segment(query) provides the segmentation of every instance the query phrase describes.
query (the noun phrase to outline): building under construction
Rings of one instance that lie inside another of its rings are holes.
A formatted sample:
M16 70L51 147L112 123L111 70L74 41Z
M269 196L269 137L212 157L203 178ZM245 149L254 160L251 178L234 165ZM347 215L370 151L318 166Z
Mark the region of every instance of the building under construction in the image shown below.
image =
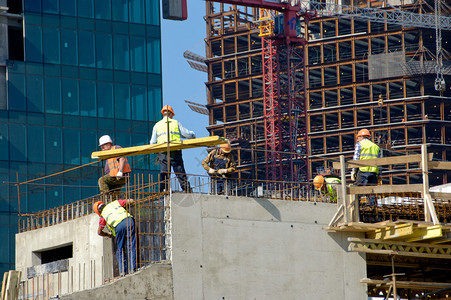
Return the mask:
M309 137L305 146L298 142L295 157L307 153L311 179L319 170L327 169L342 153L348 158L352 157L356 134L359 129L366 128L372 132L372 139L385 149L384 156L390 156L405 152L419 153L420 145L426 142L435 159L448 161L451 156L449 145L451 140L451 129L449 125L451 108L450 70L449 63L451 47L449 43L451 32L448 27L437 33L434 27L424 28L394 20L383 14L371 21L361 16L353 18L341 16L328 17L326 11L331 5L352 5L356 8L375 8L383 12L392 10L420 14L434 14L434 1L412 0L394 1L322 1L314 6L321 12L300 24L300 35L306 42L298 47L304 47L305 75L305 87L300 93L306 104L306 111L292 114L291 118L298 117L301 127L304 123ZM208 84L209 130L211 134L226 137L236 142L240 176L244 178L267 178L266 165L271 147L267 142L274 133L266 124L264 61L266 56L262 56L261 22L264 17L259 9L214 2L206 2ZM422 180L414 166L401 166L395 169L383 169L384 183L417 183ZM431 185L447 183L449 172L434 172L430 174ZM448 86L440 91L435 88L436 78L443 78ZM451 11L449 4L442 2L440 14L448 16ZM441 53L442 68L439 75L436 66L437 51ZM294 149L283 148L282 152ZM300 178L291 174L292 179Z

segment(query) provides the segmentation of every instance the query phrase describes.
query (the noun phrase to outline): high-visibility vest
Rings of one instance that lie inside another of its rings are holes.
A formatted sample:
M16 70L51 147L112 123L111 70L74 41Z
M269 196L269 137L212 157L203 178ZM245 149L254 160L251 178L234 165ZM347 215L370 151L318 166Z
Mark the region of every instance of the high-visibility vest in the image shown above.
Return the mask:
M119 203L118 201L113 201L113 202L105 206L102 211L101 215L105 220L108 226L108 227L115 237L115 227L122 221L128 217L132 217Z
M327 191L329 195L332 202L336 202L337 200L337 190L336 186L333 184L340 184L341 182L342 181L338 178L334 177L325 177L325 181L327 185Z
M362 160L373 159L378 158L380 149L381 148L374 143L367 139L363 139L365 140L360 141L361 147L360 160ZM363 172L368 172L379 173L379 168L375 166L367 166L363 167L360 167L359 170Z
M109 175L115 177L119 171L120 163L118 159L119 158L111 158L107 160L107 162L109 169ZM131 171L128 161L126 158L124 158L125 160L122 172L125 174L126 173L130 173ZM113 145L112 149L117 149L120 147L114 146Z
M167 142L168 141L167 134L168 125L167 124L168 118L169 120L169 139L171 142L174 141L180 141L181 139L181 133L180 133L178 121L174 119L169 119L168 117L164 117L164 118L155 124L156 131L157 137L157 142L158 144Z

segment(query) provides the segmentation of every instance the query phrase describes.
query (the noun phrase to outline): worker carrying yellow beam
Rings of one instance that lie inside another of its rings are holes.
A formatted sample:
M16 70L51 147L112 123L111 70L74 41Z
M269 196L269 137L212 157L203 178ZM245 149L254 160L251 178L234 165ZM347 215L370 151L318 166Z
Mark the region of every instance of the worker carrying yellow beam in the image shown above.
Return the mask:
M126 158L121 157L108 158L104 169L105 175L99 178L98 182L99 188L101 193L107 193L114 190L120 190L122 186L126 184L126 179L128 175L131 171L129 164ZM102 151L117 149L123 148L117 145L113 145L113 141L109 135L103 135L99 140L99 145Z
M166 104L161 111L163 119L156 123L153 129L150 144L159 144L169 142L174 142L181 141L182 137L189 139L194 139L196 137L194 132L186 129L182 124L173 118L175 115L173 108ZM182 188L185 192L191 192L191 188L185 171L181 150L170 151L170 164L179 181ZM167 189L167 185L170 175L168 172L168 160L166 151L158 153L158 158L160 165L160 192Z
M341 180L338 178L334 176L329 176L325 177L321 175L317 175L313 180L313 184L316 190L320 191L323 195L328 195L330 198L331 202L337 202L337 188L338 184L341 184Z
M229 141L228 142L220 145L219 149L213 149L208 155L202 162L202 166L208 173L212 177L213 191L219 194L223 194L225 189L226 188L229 194L231 188L231 182L230 178L232 173L236 170L236 166L235 161L233 156L230 152L232 151L231 145ZM228 185L225 187L224 184Z
M370 140L371 134L367 129L361 129L356 136L357 142L355 146L355 150L353 160L363 160L380 158L381 154L380 147L374 143ZM357 173L354 167L351 173L351 180L355 181L355 185L361 186L365 186L368 184L378 184L378 180L380 179L380 169L376 166L364 166L359 168Z

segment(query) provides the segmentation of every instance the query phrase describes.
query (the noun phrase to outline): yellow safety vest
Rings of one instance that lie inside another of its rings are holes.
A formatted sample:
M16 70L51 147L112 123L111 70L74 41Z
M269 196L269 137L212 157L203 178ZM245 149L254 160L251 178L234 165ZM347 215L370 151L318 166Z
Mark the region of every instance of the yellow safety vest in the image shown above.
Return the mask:
M157 137L157 142L158 144L167 142L168 138L167 137L167 131L168 127L167 123L168 117L164 117L164 118L155 124L156 131ZM169 119L169 139L171 142L174 141L180 141L181 139L181 134L180 134L178 121L174 119Z
M101 215L105 220L108 226L108 227L115 237L115 227L122 221L128 217L132 217L119 203L118 201L113 201L113 202L105 206L103 210L102 211Z
M114 177L117 176L117 172L118 174L120 164L118 158L111 158L107 160L107 162L109 169L109 175ZM122 172L124 173L122 174L130 173L131 171L131 169L127 159L125 158L124 157L125 160ZM112 149L119 149L119 147L115 146L113 146Z
M338 178L334 177L325 177L325 181L327 185L327 191L329 195L332 202L336 202L337 200L337 192L336 188L338 188L333 184L340 184L341 182L342 181Z
M362 160L373 159L378 158L380 149L381 148L374 143L367 139L360 141L361 147L360 160ZM367 166L363 167L360 167L359 170L363 172L368 172L379 173L379 168L375 166Z

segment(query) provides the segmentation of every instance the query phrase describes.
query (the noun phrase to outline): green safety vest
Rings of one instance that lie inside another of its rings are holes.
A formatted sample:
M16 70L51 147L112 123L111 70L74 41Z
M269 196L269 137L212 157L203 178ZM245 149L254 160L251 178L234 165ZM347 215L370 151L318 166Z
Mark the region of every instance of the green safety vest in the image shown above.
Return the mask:
M332 202L336 202L337 200L337 192L335 183L336 184L340 184L341 182L342 181L338 178L334 177L325 177L325 181L327 185L327 192L329 195Z
M118 201L113 201L113 202L105 206L103 210L102 211L101 215L105 220L108 226L108 227L115 237L115 227L122 221L128 217L132 216L120 205Z
M168 138L167 137L167 131L168 127L167 123L168 117L164 117L164 118L155 124L156 131L157 137L157 142L158 144L167 142ZM174 141L181 141L181 134L180 134L178 121L174 119L169 119L169 139L171 142Z
M362 160L373 159L378 158L380 149L381 148L374 143L367 139L363 139L365 140L360 141L361 147L360 160ZM379 168L375 166L367 166L363 167L360 167L359 170L363 172L368 172L379 173Z

